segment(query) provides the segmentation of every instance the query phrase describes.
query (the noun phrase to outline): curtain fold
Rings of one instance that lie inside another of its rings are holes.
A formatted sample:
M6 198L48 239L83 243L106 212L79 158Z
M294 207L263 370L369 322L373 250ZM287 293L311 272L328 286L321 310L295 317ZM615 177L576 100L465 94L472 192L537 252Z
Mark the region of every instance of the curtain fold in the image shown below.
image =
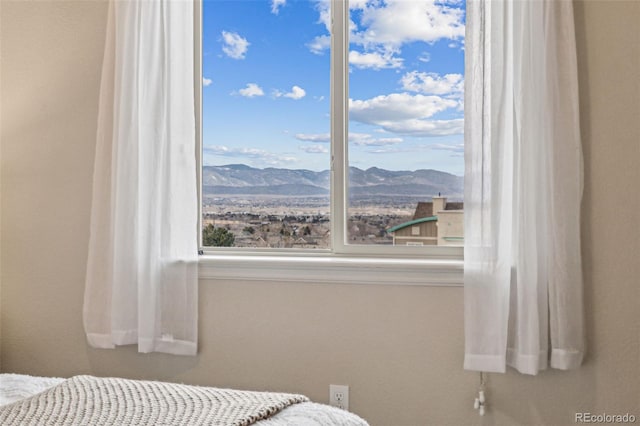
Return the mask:
M580 215L583 176L578 104L577 66L572 2L559 0L521 1L496 1L468 0L467 5L465 100L465 369L504 373L508 364L525 374L535 374L548 367L566 369L579 367L584 353L584 333L580 231Z
M100 95L89 246L83 316L88 342L93 347L112 348L118 345L137 344L140 352L163 352L193 356L197 350L197 201L195 145L193 2L177 0L115 0L110 2Z

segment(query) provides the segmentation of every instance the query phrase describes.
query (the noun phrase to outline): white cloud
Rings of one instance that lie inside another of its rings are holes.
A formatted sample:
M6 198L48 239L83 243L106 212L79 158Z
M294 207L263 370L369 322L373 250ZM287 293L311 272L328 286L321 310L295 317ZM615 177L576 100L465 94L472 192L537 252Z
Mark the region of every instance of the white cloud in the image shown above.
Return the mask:
M464 121L460 110L465 80L461 74L449 74L443 75L413 71L407 73L401 78L400 82L406 92L381 95L362 100L349 99L349 118L353 121L374 126L369 132L380 132L393 135L377 138L367 133L351 133L348 138L353 145L375 147L400 144L404 140L399 136L428 137L458 135L463 133ZM316 142L328 142L330 138L329 134L296 134L297 140ZM438 115L443 113L448 115Z
M398 137L376 138L367 133L349 132L349 141L356 145L363 146L381 146L401 143L403 139ZM329 143L331 139L330 133L314 134L304 134L300 133L295 135L295 138L301 141L319 143Z
M373 137L370 134L366 133L349 132L348 137L350 142L352 142L358 144L363 141L365 140L369 140Z
M425 51L418 57L418 61L426 63L430 61L430 53Z
M244 59L250 43L244 38L237 33L232 32L222 31L223 45L222 49L225 54L234 59Z
M456 156L459 154L464 154L464 143L457 143L455 144L438 144L430 145L429 148L434 150L438 150L449 151Z
M293 86L291 92L283 95L286 97L296 100L303 98L306 94L305 90L301 88L298 86Z
M256 84L254 83L248 83L246 87L242 89L241 89L237 92L242 96L251 98L252 97L263 96L264 92L262 88Z
M363 12L360 21L363 28L351 35L350 40L355 43L364 45L379 44L397 48L406 43L417 41L432 43L441 39L456 39L463 38L465 29L464 20L464 11L458 7L452 7L445 2L425 1L388 0L384 2L359 2L353 5Z
M367 151L369 153L378 154L401 153L408 153L427 152L433 150L451 151L451 157L464 157L464 143L454 143L452 144L425 144L405 146L397 146L374 149Z
M295 138L301 141L312 142L321 142L326 143L330 142L331 138L330 133L314 134L307 134L299 133L295 135Z
M463 133L464 123L464 119L436 120L412 119L391 122L393 121L381 121L376 123L389 132L413 136L423 136L428 137L454 135Z
M368 1L371 1L369 0L350 0L349 3L350 9L362 9L365 7L366 7Z
M458 40L462 44L465 30L464 19L464 10L460 7L461 2L456 0L442 1L429 0L419 1L395 0L351 0L349 9L358 11L358 21L350 20L350 43L363 47L361 55L365 55L382 52L386 55L399 54L401 47L405 44L415 42L433 43L442 39ZM324 24L329 34L331 21L330 1L322 0L316 4L319 15L318 23ZM326 34L313 39L307 46L314 53L319 54L330 47L330 37ZM418 59L424 62L429 61L429 56L423 54ZM375 58L366 56L355 60L372 60Z
M273 95L276 97L284 97L292 99L297 100L301 99L306 96L306 91L298 86L294 85L291 90L290 92L286 93L281 92L277 90L274 90Z
M325 50L329 49L331 44L331 36L329 35L331 32L331 0L318 0L315 6L319 15L317 22L319 24L324 25L327 35L321 35L316 37L310 42L307 45L311 52L316 54L320 54Z
M419 94L413 95L406 93L395 93L387 95L382 95L366 100L349 100L349 115L352 120L370 124L377 124L381 122L386 122L430 117L437 113L445 110L449 108L454 108L458 105L457 101L436 96L427 96Z
M366 146L380 146L395 145L403 142L403 139L398 137L390 138L366 139L354 141L355 145Z
M387 148L382 148L380 149L376 149L368 151L368 153L377 154L405 153L408 152L416 152L405 149Z
M331 0L320 0L316 3L316 7L319 13L318 23L323 24L329 34L331 30Z
M454 94L461 95L464 90L464 77L460 74L447 74L443 76L436 73L429 73L414 71L404 74L400 81L404 90L434 95L441 95Z
M212 84L212 80L208 78L204 78L203 76L203 84L202 82L203 87L206 87Z
M367 133L360 133L351 132L349 135L349 142L359 146L379 146L392 145L397 144L403 142L402 138L395 137L383 138L375 138L371 135Z
M316 37L310 42L306 45L313 54L321 54L325 50L329 49L331 44L331 37L328 35L322 35Z
M218 146L205 146L204 149L205 154L213 155L236 158L241 158L248 163L253 159L253 164L258 165L279 166L294 163L298 161L297 157L277 154L265 150L254 148L238 148L216 145Z
M277 15L279 13L279 9L285 5L286 4L286 0L272 0L271 5L271 11L272 13Z
M310 145L307 145L299 146L299 150L300 149L308 153L315 154L325 154L329 153L329 149L324 145L314 144Z
M400 135L419 136L438 136L462 134L463 130L463 118L439 120L430 119L436 114L449 109L454 109L458 107L460 101L456 99L449 99L433 95L429 96L420 94L396 93L395 94L383 95L366 100L349 100L349 116L352 120L381 127L384 131Z
M362 53L357 51L351 50L349 53L349 63L360 69L370 68L378 70L380 69L397 68L401 68L403 63L403 59L398 57L394 57L392 52L379 53L379 52Z

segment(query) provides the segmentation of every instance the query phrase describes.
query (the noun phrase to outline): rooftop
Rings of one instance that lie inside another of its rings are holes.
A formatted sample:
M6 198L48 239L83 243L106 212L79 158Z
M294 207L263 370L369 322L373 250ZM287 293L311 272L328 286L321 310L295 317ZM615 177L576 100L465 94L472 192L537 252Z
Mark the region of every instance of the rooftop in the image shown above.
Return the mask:
M425 217L417 219L397 225L387 230L387 233L391 233L404 228L414 225L426 222L437 221L437 216L432 216L428 217Z

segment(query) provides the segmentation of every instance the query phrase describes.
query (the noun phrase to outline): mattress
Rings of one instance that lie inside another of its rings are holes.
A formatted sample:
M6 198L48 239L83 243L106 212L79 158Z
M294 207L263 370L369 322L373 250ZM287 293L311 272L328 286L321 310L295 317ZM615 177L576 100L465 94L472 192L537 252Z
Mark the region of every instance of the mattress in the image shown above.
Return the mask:
M288 406L270 417L253 423L258 426L324 426L333 425L356 426L364 426L369 424L356 415L340 409L326 405L312 402L299 402ZM68 379L59 378L42 377L14 374L0 374L0 407L31 398L62 384Z

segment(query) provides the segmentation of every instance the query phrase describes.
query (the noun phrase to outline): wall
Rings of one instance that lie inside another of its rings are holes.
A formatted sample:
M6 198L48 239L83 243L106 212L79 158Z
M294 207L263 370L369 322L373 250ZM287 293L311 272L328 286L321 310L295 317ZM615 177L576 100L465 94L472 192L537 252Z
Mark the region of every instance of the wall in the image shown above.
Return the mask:
M637 184L640 180L640 61L640 1L576 1L585 166L585 187L583 228L589 353L584 367L574 372L549 371L535 377L491 374L489 382L490 413L481 420L471 408L478 376L463 370L462 288L259 283L255 282L201 282L201 355L191 358L138 354L131 348L103 351L89 349L84 340L81 317L99 76L106 11L103 1L2 1L0 28L2 64L0 70L2 121L1 138L2 372L63 376L85 373L159 379L231 387L302 392L319 401L327 401L328 383L350 384L352 409L378 425L546 424L553 425L573 424L575 411L640 414L640 328L638 311L640 211Z
M0 372L2 372L2 359L1 355L2 351L2 292L1 278L2 274L1 261L1 243L0 246ZM0 37L0 147L1 147L2 135L2 109L1 105L2 83L1 75L2 63L2 37ZM2 16L2 2L0 2L0 16ZM0 219L2 215L1 212L1 191L0 194ZM0 165L1 163L1 148L0 149ZM0 189L1 187L1 173L0 175ZM1 230L0 226L0 242L1 240ZM1 224L1 218L0 221Z

